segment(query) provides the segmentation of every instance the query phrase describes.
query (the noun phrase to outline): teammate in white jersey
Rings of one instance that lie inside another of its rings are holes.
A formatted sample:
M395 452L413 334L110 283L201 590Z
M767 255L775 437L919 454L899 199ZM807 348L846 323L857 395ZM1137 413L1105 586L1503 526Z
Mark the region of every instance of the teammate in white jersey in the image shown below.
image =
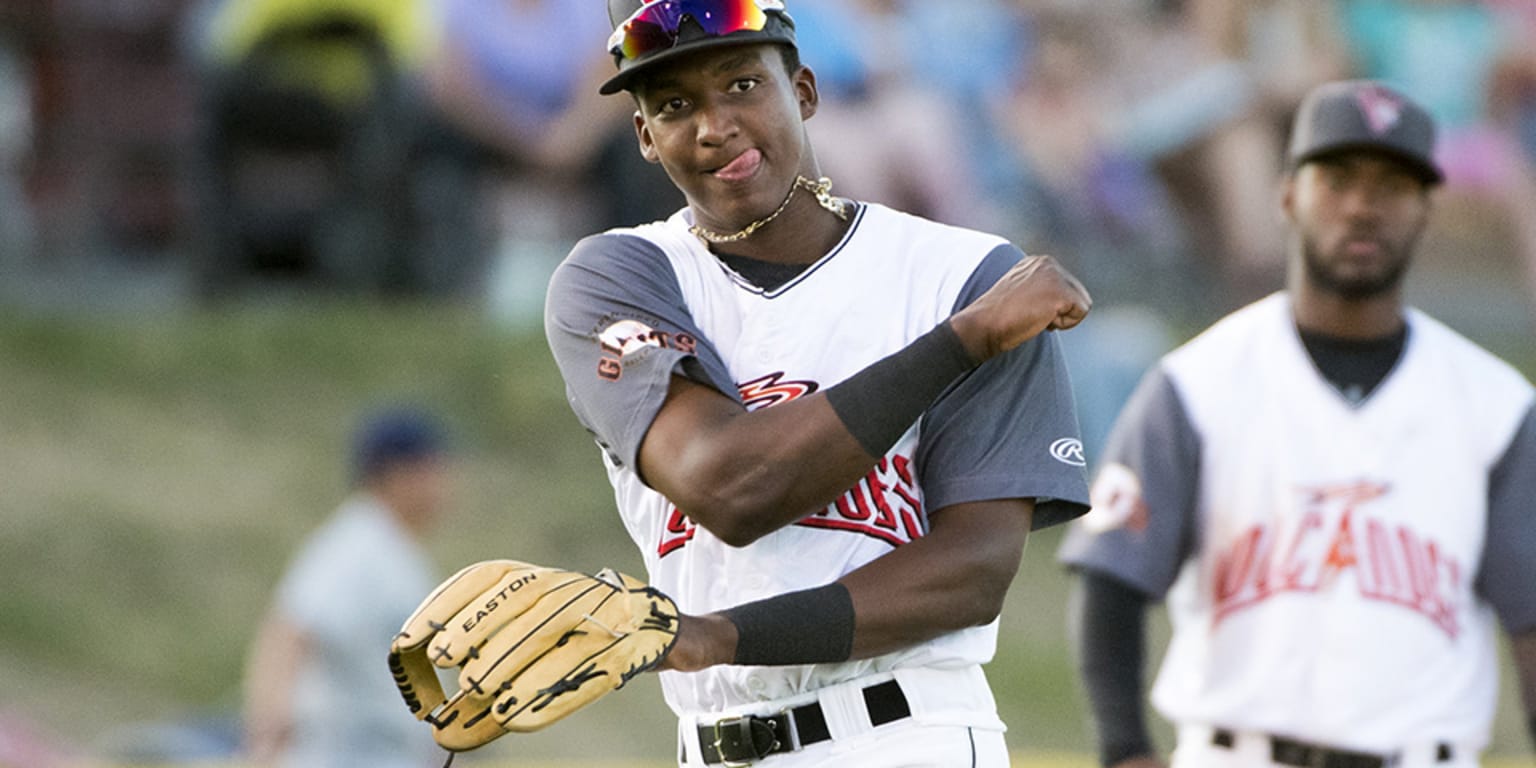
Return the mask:
M1085 512L1087 487L1071 392L1053 329L1071 328L1085 316L1090 301L1079 283L1048 257L1027 258L1001 238L932 223L882 207L834 197L820 173L803 125L818 109L816 77L797 60L792 19L778 0L611 0L617 75L602 90L632 94L639 149L684 191L689 206L666 221L597 235L579 243L551 280L545 327L575 412L599 443L626 528L644 556L651 581L686 613L661 673L666 700L679 717L679 760L682 765L847 766L1006 766L1004 731L981 667L994 653L997 617L1029 531Z
M1179 731L1173 766L1309 766L1335 768L1447 768L1476 765L1487 741L1497 699L1497 624L1510 636L1528 717L1536 706L1536 418L1531 384L1509 366L1403 302L1402 281L1431 209L1431 189L1442 177L1432 157L1434 126L1423 109L1379 82L1349 81L1321 85L1303 102L1294 125L1282 206L1291 231L1289 289L1241 309L1169 355L1148 374L1117 420L1092 488L1093 511L1074 525L1059 554L1079 575L1071 615L1105 766L1161 766L1146 731L1141 681L1146 606L1166 595L1173 633L1151 700Z

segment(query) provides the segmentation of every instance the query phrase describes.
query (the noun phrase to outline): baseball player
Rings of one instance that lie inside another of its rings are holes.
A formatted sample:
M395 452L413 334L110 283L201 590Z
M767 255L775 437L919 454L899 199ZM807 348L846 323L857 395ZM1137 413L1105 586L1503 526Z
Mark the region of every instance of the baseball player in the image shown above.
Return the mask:
M1529 717L1536 706L1536 430L1532 386L1512 368L1403 302L1402 281L1431 209L1431 189L1442 179L1433 157L1434 126L1423 108L1380 82L1348 81L1321 85L1306 97L1294 120L1282 207L1291 232L1288 289L1237 311L1164 358L1145 378L1117 420L1092 488L1093 512L1073 525L1059 555L1078 575L1071 617L1105 766L1160 766L1145 728L1140 687L1147 603L1165 596L1174 632L1151 696L1158 710L1178 727L1172 766L1326 766L1330 768L1447 768L1476 765L1487 740L1497 697L1496 621L1509 635Z
M792 766L1007 765L1002 725L981 667L994 654L997 616L1029 531L1085 512L1086 484L1072 398L1054 330L1073 327L1085 316L1090 301L1079 283L1049 257L1027 258L1001 238L933 223L883 207L836 197L821 174L803 125L819 107L815 74L798 62L793 18L778 0L609 0L617 73L601 91L631 94L639 151L666 171L689 205L666 220L580 241L550 281L546 330L576 415L596 438L627 530L643 555L652 585L675 600L682 615L661 675L665 698L680 719L679 764Z

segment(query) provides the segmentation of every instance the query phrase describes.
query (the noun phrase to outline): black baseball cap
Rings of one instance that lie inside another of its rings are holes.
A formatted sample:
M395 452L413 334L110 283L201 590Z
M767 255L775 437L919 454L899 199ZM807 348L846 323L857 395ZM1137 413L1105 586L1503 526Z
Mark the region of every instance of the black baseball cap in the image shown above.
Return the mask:
M1443 181L1443 173L1433 158L1436 130L1432 118L1423 108L1399 92L1380 82L1368 80L1349 80L1326 83L1315 88L1305 97L1295 116L1288 152L1288 162L1292 171L1317 158L1346 151L1374 151L1392 156L1408 166L1427 184L1434 185Z
M364 417L353 435L351 456L353 479L359 481L371 478L394 466L444 456L447 451L447 442L442 426L433 416L418 408L402 406L375 411Z
M609 41L609 52L613 53L619 72L600 87L600 94L608 95L631 88L632 82L639 74L659 64L696 51L717 47L761 43L781 44L796 47L795 24L781 0L608 0L609 18L614 31ZM650 26L643 51L632 59L622 53L627 31L624 26L645 6L656 6L655 16L667 18L667 24ZM760 29L723 23L723 20L737 20L743 16L742 9L760 15L763 22Z

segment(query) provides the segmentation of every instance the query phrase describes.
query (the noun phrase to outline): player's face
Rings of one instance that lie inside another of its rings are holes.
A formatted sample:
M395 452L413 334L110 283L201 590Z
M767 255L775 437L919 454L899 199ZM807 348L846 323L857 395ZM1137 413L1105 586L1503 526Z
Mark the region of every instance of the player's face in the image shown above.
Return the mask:
M773 212L782 203L796 177L812 165L803 124L816 110L817 98L814 76L805 68L789 73L776 45L752 45L702 51L659 68L637 87L635 124L642 153L650 161L660 163L688 201L698 223L715 231L733 232Z
M1398 290L1426 223L1430 206L1427 186L1404 165L1390 158L1370 153L1345 153L1310 162L1301 167L1285 186L1284 209L1300 241L1303 276L1309 286L1351 300L1366 299Z

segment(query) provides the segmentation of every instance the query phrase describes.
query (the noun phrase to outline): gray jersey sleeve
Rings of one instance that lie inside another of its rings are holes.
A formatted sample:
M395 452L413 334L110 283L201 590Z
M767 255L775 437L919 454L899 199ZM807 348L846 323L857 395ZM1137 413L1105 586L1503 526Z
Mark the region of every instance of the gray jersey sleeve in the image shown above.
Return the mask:
M1075 406L1063 356L1056 334L1046 333L1012 351L987 362L949 388L926 412L921 423L921 440L915 460L928 509L936 510L959 503L1008 498L1035 499L1034 529L1066 521L1087 511L1087 492ZM976 299L1023 256L1016 248L1004 245L989 255L972 275L956 304L957 311Z
M1526 416L1514 439L1490 475L1488 523L1483 556L1475 585L1477 593L1492 605L1506 630L1514 634L1536 629L1536 407Z
M1108 439L1104 458L1093 488L1093 504L1107 508L1095 512L1072 527L1059 550L1058 558L1069 567L1090 569L1110 575L1156 598L1166 593L1195 546L1198 536L1196 511L1200 478L1200 443L1173 382L1160 366L1148 372L1119 415Z
M545 327L548 343L566 384L568 399L578 419L617 463L634 467L640 443L666 397L672 375L679 374L712 387L739 401L739 396L724 363L694 322L668 259L658 246L638 236L606 233L581 240L552 276L545 307Z

